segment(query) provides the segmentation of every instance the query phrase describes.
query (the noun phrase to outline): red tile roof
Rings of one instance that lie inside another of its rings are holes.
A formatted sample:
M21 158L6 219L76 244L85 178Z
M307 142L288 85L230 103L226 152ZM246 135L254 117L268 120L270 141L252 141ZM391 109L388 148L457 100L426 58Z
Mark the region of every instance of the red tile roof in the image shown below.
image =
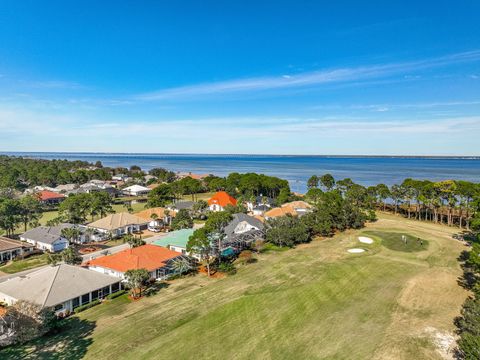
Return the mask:
M220 191L215 194L208 200L208 204L211 205L215 204L224 207L228 205L236 206L237 202L237 200L224 191Z
M179 253L170 250L165 248L153 245L147 244L135 248L123 250L123 251L110 255L97 258L84 263L84 266L96 266L115 270L121 272L125 272L134 269L147 269L149 272L164 266L168 260L178 257Z
M61 194L46 190L44 190L37 193L36 194L37 198L41 201L51 200L52 199L57 199L64 198L66 197L62 194Z

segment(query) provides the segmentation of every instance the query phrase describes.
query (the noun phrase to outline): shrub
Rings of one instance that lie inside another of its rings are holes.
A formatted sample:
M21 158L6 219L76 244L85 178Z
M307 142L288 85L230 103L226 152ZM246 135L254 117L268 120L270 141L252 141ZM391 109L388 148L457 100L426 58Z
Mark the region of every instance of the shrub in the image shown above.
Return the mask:
M236 269L233 263L227 262L223 262L218 265L217 270L220 272L225 273L229 275L232 275L236 273Z
M248 250L245 250L241 252L238 257L238 262L242 264L247 264L255 262L256 259L254 257L252 251Z
M106 297L107 300L111 300L116 298L126 293L126 290L119 290L119 291L112 293L107 296Z
M78 307L74 309L74 313L76 314L81 312L92 307L97 305L101 303L100 300L97 299L89 303Z

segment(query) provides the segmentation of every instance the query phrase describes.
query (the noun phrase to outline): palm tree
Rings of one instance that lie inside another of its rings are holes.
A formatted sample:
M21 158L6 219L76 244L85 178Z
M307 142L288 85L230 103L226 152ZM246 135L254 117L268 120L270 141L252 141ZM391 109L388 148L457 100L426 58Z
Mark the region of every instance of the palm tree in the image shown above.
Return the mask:
M66 228L62 229L61 233L62 237L66 238L70 243L76 243L81 233L79 229L75 227L71 227L73 228Z
M142 296L142 290L147 282L150 278L150 273L145 269L133 269L125 272L125 276L127 283L130 288L132 292L132 297L137 297L136 290L139 290L138 298Z
M170 266L176 274L182 274L187 272L191 270L192 269L192 265L190 260L186 257L182 256L182 257L177 258L172 261Z

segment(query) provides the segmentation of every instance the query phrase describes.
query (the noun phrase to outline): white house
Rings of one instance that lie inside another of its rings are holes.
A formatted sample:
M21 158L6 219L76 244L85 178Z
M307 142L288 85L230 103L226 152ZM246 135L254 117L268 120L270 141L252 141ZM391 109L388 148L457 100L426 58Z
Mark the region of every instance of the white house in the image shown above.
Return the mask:
M21 235L20 234L20 239L35 246L38 249L51 252L58 252L68 248L70 242L80 244L92 241L102 240L101 234L92 230L88 230L86 226L63 223L56 226L40 226L30 230ZM76 229L79 233L76 239L67 239L62 234L63 229Z
M125 273L129 270L145 269L149 272L152 279L163 280L176 273L174 268L171 265L174 260L183 256L178 253L160 246L148 244L118 252L114 254L100 257L88 261L83 265L88 267L89 269L104 274L117 277L125 280Z
M20 300L28 301L39 305L43 308L50 307L54 309L57 314L65 314L72 311L77 307L102 298L121 289L121 281L117 278L89 270L81 267L64 264L60 264L55 266L46 266L25 275L14 277L4 281L0 282L0 301L5 303L10 306Z
M131 196L143 196L148 194L151 190L150 188L135 184L136 185L133 185L123 189L122 192L124 195Z
M103 218L91 223L86 226L101 233L106 234L110 234L114 237L119 237L123 235L138 232L146 228L149 221L141 217L124 212L120 213L111 214Z

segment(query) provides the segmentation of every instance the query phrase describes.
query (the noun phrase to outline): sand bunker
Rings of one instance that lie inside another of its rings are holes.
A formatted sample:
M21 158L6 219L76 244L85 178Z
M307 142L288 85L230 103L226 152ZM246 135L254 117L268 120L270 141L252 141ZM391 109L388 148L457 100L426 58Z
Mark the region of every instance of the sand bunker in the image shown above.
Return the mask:
M363 243L370 244L372 244L374 242L373 239L372 239L368 237L358 237L358 240Z
M364 249L358 248L352 248L354 249L349 249L348 252L351 253L361 253L365 251Z

